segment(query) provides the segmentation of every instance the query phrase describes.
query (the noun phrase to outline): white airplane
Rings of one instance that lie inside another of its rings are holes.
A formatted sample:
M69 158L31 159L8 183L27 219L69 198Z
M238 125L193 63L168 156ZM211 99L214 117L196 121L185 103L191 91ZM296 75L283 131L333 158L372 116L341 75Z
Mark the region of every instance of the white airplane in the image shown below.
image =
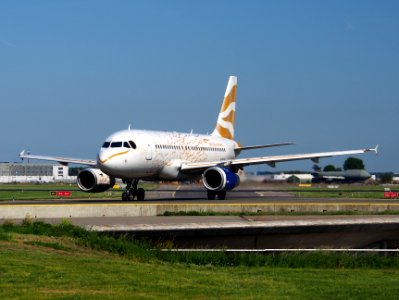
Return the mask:
M32 155L23 151L19 154L21 158L56 161L62 164L71 163L92 166L81 171L77 177L77 184L82 191L89 192L101 192L113 187L116 178L121 178L126 184L126 189L122 195L122 200L143 200L146 192L141 188L137 188L138 180L147 180L151 181L166 180L176 181L187 180L198 180L202 178L203 185L207 190L208 199L225 199L227 191L231 190L238 186L240 181L237 172L245 166L259 164L267 164L273 168L279 162L309 159L318 164L319 158L343 155L361 154L372 151L377 153L377 147L355 150L302 154L241 158L236 158L243 150L289 145L294 143L284 143L249 146L244 147L234 139L234 128L237 81L237 77L230 75L222 105L215 128L211 135L171 132L141 130L129 129L116 132L107 137L98 153L97 160Z

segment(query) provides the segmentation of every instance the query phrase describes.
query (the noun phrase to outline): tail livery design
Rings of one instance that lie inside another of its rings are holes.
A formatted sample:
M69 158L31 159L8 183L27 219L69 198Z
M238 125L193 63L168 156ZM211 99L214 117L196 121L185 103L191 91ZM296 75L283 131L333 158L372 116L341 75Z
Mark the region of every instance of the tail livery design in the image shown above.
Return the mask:
M237 76L230 76L224 97L224 100L220 112L218 116L216 127L211 135L216 136L220 136L227 139L234 139L234 132L235 110L236 98L237 80Z

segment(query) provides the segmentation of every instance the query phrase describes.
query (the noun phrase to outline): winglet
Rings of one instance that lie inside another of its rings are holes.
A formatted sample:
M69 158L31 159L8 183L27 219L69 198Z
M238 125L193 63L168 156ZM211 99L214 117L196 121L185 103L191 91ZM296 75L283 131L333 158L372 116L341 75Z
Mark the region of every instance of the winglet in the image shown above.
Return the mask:
M370 148L364 149L364 152L374 152L377 156L378 154L378 149L379 145L378 144L374 147L376 148Z
M378 155L378 149L379 145L377 144L374 149L371 149L371 151L375 152L376 155Z
M19 155L20 159L23 160L25 156L25 150L22 150Z

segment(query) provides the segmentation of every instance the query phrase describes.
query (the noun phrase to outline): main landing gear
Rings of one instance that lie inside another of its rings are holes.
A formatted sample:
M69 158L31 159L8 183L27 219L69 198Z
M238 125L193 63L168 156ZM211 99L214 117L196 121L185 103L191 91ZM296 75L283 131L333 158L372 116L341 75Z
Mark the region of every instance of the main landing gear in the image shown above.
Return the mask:
M124 182L126 182L126 189L127 190L122 193L122 201L131 201L135 200L135 198L139 201L143 201L145 198L145 190L142 188L137 188L138 183L140 179L128 179Z
M217 192L208 190L207 193L208 200L215 200L216 197L216 195L219 200L225 200L226 198L226 191L221 191Z

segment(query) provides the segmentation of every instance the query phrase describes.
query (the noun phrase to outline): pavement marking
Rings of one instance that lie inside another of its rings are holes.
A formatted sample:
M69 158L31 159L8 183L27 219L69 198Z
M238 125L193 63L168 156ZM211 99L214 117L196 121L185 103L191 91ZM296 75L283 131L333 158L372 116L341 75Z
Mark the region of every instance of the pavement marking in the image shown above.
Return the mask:
M178 185L178 186L174 192L172 194L172 198L174 198L175 200L176 196L176 192L181 188L181 185Z

